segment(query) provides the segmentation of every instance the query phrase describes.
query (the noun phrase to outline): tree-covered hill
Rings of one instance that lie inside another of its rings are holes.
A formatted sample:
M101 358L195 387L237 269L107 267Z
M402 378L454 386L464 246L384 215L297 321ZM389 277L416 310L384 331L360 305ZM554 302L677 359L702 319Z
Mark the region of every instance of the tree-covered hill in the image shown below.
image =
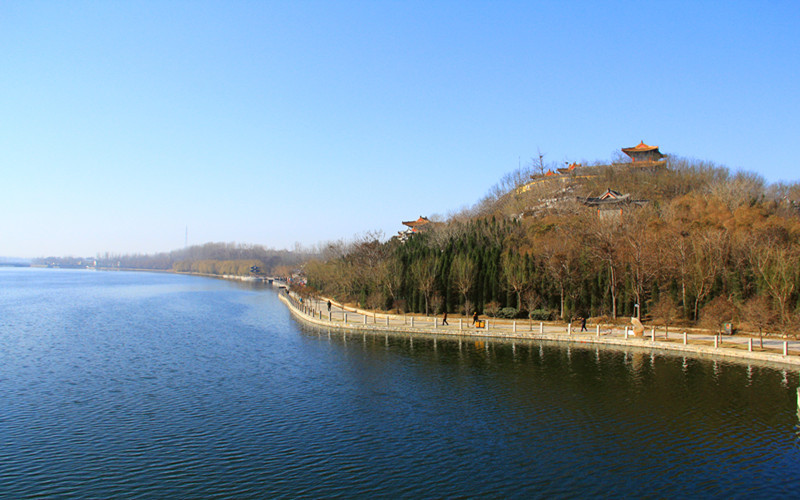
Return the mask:
M412 236L405 244L395 239L385 242L370 234L348 244L331 244L325 257L306 263L310 289L367 307L429 313L484 313L497 316L566 319L578 316L606 316L610 319L637 314L664 323L696 324L716 328L729 321L750 329L792 330L800 321L800 241L800 184L768 184L756 174L731 172L726 168L704 162L671 158L653 168L606 162L583 169L580 175L561 175L544 181L529 168L510 173L477 205ZM638 202L599 207L586 202L612 191Z

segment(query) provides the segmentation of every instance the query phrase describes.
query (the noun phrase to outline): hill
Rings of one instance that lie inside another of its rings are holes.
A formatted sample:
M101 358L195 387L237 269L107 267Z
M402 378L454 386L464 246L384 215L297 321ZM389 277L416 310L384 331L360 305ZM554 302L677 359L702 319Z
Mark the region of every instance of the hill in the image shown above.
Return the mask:
M800 282L800 215L800 184L768 184L757 174L736 172L711 163L671 157L647 163L614 161L560 170L529 167L507 174L480 203L435 224L430 224L404 243L394 239L385 243L369 236L335 249L326 258L309 262L306 268L311 289L375 308L391 308L412 312L470 314L473 310L490 315L565 319L578 316L638 316L664 323L678 322L717 328L730 321L755 330L767 328L790 333L800 321L798 294Z

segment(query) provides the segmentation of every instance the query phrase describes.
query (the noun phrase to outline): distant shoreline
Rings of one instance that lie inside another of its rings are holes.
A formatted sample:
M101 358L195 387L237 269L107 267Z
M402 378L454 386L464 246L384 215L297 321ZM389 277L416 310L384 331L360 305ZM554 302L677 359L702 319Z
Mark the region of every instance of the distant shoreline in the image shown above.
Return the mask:
M19 266L0 265L0 267L18 267L42 269L67 270L82 270L112 272L145 272L195 276L229 280L233 281L256 282L266 283L273 279L269 277L262 277L210 274L194 272L175 271L171 269L126 268L109 267L61 266L31 265Z

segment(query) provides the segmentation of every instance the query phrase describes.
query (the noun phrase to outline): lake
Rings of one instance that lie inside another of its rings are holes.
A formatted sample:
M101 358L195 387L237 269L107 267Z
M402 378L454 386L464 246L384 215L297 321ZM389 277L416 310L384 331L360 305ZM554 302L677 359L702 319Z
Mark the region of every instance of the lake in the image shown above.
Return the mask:
M294 320L271 287L172 274L0 268L0 497L160 498L169 497L351 498L356 497L703 497L791 498L800 490L800 448L797 398L798 374L794 371L630 350L605 350L544 343L338 333L307 327Z

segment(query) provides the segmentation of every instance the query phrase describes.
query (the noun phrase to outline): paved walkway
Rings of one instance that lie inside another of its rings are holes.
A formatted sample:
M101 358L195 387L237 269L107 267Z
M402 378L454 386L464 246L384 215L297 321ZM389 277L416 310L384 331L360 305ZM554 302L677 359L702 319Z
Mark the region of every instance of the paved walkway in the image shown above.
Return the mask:
M645 337L634 338L631 328L622 326L587 324L587 331L580 332L580 325L522 320L481 319L487 325L483 328L474 327L470 318L459 316L448 316L448 325L442 325L442 317L377 313L343 306L332 301L330 312L325 299L301 299L293 295L286 297L300 314L320 325L338 328L388 330L399 332L532 339L545 339L578 342L613 344L648 345L663 349L689 350L705 353L718 352L727 356L761 359L767 357L774 361L800 365L800 341L774 337L764 338L762 349L758 338L743 335L721 336L696 331L686 332L673 328L667 335L663 327L655 328L645 325Z

